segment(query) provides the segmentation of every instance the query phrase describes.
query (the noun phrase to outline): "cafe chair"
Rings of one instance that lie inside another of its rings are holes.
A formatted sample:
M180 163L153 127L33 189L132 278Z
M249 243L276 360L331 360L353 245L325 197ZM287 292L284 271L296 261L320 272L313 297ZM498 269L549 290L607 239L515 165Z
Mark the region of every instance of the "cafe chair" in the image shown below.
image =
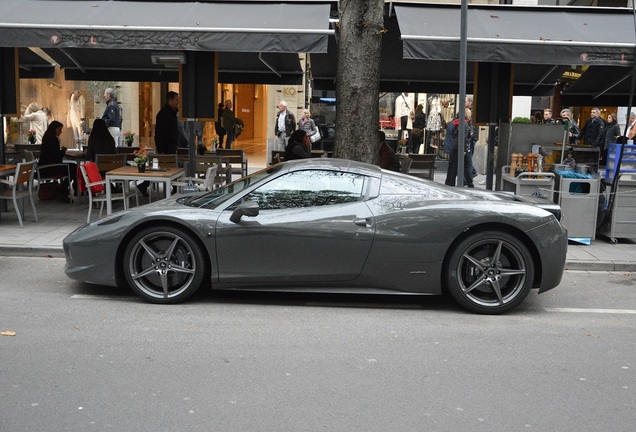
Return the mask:
M75 202L75 195L72 188L70 172L70 165L65 163L55 163L57 164L37 165L36 172L36 177L37 181L36 192L39 196L41 186L45 183L55 183L58 187L61 187L65 180L69 188L69 195L71 202ZM61 169L54 173L46 174L48 168L56 168L61 166ZM39 198L43 200L47 198Z
M187 186L192 186L196 187L198 192L207 191L212 191L215 187L215 180L217 172L218 165L214 164L216 165L209 166L206 170L204 178L196 177L189 177L181 178L176 181L172 182L172 185L175 186L181 190Z
M403 157L405 158L400 158L400 172L406 174L408 174L411 166L414 160L409 157Z
M104 203L107 201L105 186L106 184L106 180L102 179L96 166L95 169L87 168L87 165L91 164L95 165L94 163L90 162L85 164L81 164L79 168L82 176L83 184L78 189L83 190L84 188L88 191L89 203L87 219L87 223L90 223L93 203L100 203L100 210L99 217L103 216L102 215ZM122 200L125 209L129 208L129 199L132 197L133 193L127 193L125 191L118 193L111 193L111 201ZM138 204L137 194L134 193L136 199Z
M179 164L178 156L175 152L175 154L155 154L149 155L149 162L153 165L155 158L159 166L159 169L178 168ZM151 187L148 188L149 198L149 202L152 202L152 197L153 191L159 192L159 186L156 182L152 182Z
M17 163L15 174L12 180L0 179L0 183L8 187L0 189L0 200L12 200L17 215L20 227L23 227L22 215L18 206L18 200L22 200L23 213L24 211L24 199L29 198L34 215L35 221L38 222L38 218L33 196L34 188L34 175L37 162L33 159L32 161Z

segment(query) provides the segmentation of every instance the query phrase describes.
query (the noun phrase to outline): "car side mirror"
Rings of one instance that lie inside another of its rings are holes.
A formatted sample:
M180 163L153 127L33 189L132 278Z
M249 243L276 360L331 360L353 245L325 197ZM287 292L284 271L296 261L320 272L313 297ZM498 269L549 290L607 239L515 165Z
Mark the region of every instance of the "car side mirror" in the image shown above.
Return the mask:
M248 202L241 203L233 212L229 220L234 223L239 223L242 217L245 216L250 217L254 217L258 216L259 212L259 206L257 202L253 201L246 201Z

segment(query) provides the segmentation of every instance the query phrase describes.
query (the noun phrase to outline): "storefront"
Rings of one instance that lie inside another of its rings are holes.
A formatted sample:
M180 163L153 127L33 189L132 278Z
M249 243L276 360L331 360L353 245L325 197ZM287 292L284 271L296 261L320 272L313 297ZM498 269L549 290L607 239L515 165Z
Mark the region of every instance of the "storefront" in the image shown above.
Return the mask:
M216 100L210 102L213 107L226 98L235 99L240 116L253 118L248 135L267 134L266 127L270 109L265 88L266 83L281 86L302 86L304 75L298 53L326 51L328 35L333 34L329 22L331 2L320 3L263 1L249 5L249 15L240 2L186 3L107 1L74 1L71 9L68 2L53 0L4 0L0 5L0 46L5 53L19 47L21 54L15 67L20 69L20 81L3 82L0 93L16 93L15 107L4 106L1 113L12 118L22 114L27 104L33 101L50 109L53 116L65 124L71 94L80 91L86 100L85 115L88 119L101 116L103 89L111 84L117 88L119 101L124 109L124 130L134 131L142 141L151 139L153 118L163 103L162 96L167 88L179 82L179 72L191 66L183 60L183 54L191 51L216 53L215 70L199 70L195 73L202 80L218 80ZM57 65L52 77L29 80L23 73L32 52L45 60L49 67ZM12 134L9 139L20 140L19 135ZM70 127L66 139L72 136Z

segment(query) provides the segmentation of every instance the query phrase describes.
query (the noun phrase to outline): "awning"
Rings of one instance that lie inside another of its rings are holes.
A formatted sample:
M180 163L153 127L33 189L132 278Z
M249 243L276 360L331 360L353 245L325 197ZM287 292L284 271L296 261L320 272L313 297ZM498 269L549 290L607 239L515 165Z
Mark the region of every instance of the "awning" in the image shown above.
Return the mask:
M459 61L403 59L402 43L397 22L394 17L385 19L384 25L387 32L383 33L380 72L380 91L388 92L459 93ZM553 96L556 83L568 66L516 64L513 91L515 95ZM335 82L337 62L337 48L334 37L329 38L328 53L310 54L313 88L319 90L335 90ZM467 68L467 93L473 93L473 86L475 62L469 62Z
M89 1L59 0L1 0L0 5L0 47L15 47L117 49L172 50L245 52L277 52L281 53L322 52L327 51L327 37L334 32L329 27L330 4L266 2L203 3L193 2L142 2L93 0Z
M152 50L115 50L109 49L97 50L82 48L48 48L43 50L63 69L66 80L85 81L170 82L178 82L178 69L153 64L151 58ZM251 53L219 52L218 57L218 78L220 83L281 84L289 85L302 83L303 73L297 53Z
M19 78L23 79L32 78L53 78L55 75L55 65L48 62L34 52L27 48L18 48L19 74Z
M589 68L573 83L562 91L561 96L561 104L564 106L628 106L629 102L629 96L631 89L631 80L633 69L626 67L595 66ZM636 104L636 99L632 101Z
M633 17L629 8L539 7L500 5L472 5L468 7L467 24L468 61L475 61L526 64L563 65L614 65L629 66L634 63L634 50L636 46ZM395 6L401 33L404 57L414 59L459 61L460 25L460 5L402 4Z

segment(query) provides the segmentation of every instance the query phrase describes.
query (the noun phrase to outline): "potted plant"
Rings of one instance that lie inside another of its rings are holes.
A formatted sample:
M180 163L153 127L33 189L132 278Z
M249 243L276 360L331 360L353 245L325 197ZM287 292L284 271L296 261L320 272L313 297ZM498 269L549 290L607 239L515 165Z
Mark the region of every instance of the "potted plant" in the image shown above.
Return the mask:
M124 133L124 140L127 146L131 147L134 141L134 137L135 135L133 132L129 131L128 131Z
M36 131L31 129L27 133L27 139L30 144L35 144L36 140Z
M135 155L134 161L137 165L138 170L140 173L145 171L146 164L148 159L148 154L146 148L140 148L139 150L134 152L134 157Z
M399 139L397 143L398 149L401 154L403 154L406 152L407 140L408 139Z

